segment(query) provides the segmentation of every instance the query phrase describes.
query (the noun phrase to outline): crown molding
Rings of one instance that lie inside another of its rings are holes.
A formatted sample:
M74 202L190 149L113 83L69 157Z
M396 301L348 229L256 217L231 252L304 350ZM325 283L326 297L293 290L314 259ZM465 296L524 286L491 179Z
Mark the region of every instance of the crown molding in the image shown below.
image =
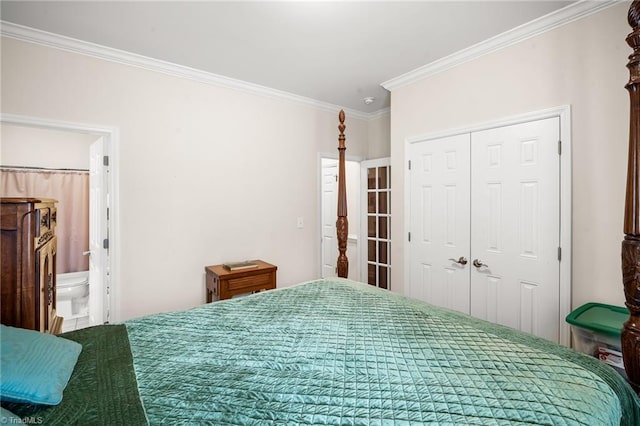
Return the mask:
M321 111L336 113L342 108L348 116L364 120L369 120L379 117L379 111L367 113L302 96L256 84L168 62L105 46L60 35L5 21L0 20L0 35L21 41L88 56L104 60L157 72L206 84L238 90L244 92L287 101L314 108Z
M600 1L580 0L563 8L481 42L394 78L381 83L382 87L391 91L443 72L447 70L471 61L493 52L503 49L532 37L536 36L610 7L621 2L613 0Z
M368 114L368 120L373 120L381 118L386 115L390 115L390 107L386 107Z

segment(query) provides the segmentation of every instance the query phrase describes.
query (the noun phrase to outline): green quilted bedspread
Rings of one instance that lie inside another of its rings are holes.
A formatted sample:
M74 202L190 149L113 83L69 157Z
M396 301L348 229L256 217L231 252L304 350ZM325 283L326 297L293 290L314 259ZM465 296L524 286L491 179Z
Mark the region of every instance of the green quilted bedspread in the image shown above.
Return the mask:
M138 385L138 389L150 424L273 425L339 425L500 424L597 425L640 424L639 401L619 374L597 360L543 340L358 283L337 279L313 281L288 289L269 291L242 298L214 303L186 311L156 315L126 322Z
M52 426L89 425L105 425L114 426L118 425L135 426L148 424L138 393L127 332L124 325L103 325L66 333L60 336L82 343L83 348L71 377L64 391L62 402L55 406L13 403L2 402L2 406L24 419L24 424L31 424ZM12 423L5 418L1 423Z

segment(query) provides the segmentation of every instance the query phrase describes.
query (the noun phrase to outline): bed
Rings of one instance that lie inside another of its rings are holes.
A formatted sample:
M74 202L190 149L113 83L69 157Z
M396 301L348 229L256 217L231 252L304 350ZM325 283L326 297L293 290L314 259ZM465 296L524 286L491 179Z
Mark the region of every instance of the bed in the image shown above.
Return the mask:
M81 342L84 347L61 403L46 409L38 405L2 404L20 417L41 418L46 425L93 424L155 424L270 425L477 424L638 424L640 406L631 389L613 369L592 358L544 340L353 281L337 278L307 282L287 289L279 289L205 305L186 311L160 314L130 321L122 325L105 325L68 333L63 337Z
M594 358L537 337L347 279L348 267L346 244L348 227L344 171L345 136L344 111L339 113L338 278L313 280L290 287L207 304L189 310L152 315L118 324L97 326L48 338L76 353L57 403L2 401L3 417L13 414L30 423L53 425L89 424L130 425L163 424L274 425L563 424L604 425L640 425L640 402L634 390L640 383L640 273L640 163L640 131L640 5L633 3L628 17L634 33L627 39L634 50L630 63L631 122L629 167L622 262L625 293L631 317L623 329L623 352L628 381L610 367ZM52 375L50 364L39 362L44 375ZM45 358L51 350L45 347L34 352ZM3 327L3 362L6 355L4 339L10 332Z

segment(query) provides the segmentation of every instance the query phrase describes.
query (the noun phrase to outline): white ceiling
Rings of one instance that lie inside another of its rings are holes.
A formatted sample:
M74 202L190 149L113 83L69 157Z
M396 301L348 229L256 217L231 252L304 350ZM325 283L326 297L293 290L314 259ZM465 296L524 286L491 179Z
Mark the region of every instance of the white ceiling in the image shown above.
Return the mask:
M0 17L6 21L244 81L367 113L375 112L389 106L389 94L380 84L568 5L573 1L439 1L311 2L129 1L4 1L0 2ZM363 97L376 97L372 105L364 105Z

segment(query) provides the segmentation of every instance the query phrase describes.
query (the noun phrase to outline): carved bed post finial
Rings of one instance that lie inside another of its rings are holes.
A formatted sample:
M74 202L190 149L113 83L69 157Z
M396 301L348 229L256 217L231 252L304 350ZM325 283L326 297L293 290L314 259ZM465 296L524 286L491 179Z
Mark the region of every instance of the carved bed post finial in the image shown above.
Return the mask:
M348 258L346 257L348 229L346 191L345 168L345 138L344 131L346 127L344 123L345 119L345 114L342 109L339 114L339 119L340 123L338 127L340 132L339 137L339 144L338 149L339 153L338 188L337 215L336 228L338 243L339 255L337 261L337 271L338 277L347 278L348 274Z
M632 385L636 390L640 389L640 214L640 82L640 3L636 0L631 4L628 14L628 21L633 30L626 40L633 52L629 57L628 68L630 72L630 79L626 87L630 95L630 123L629 144L624 223L624 229L625 237L622 243L622 263L623 281L626 305L630 312L629 318L624 324L621 338L623 358L627 376Z

